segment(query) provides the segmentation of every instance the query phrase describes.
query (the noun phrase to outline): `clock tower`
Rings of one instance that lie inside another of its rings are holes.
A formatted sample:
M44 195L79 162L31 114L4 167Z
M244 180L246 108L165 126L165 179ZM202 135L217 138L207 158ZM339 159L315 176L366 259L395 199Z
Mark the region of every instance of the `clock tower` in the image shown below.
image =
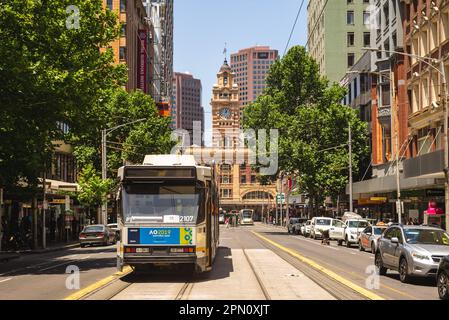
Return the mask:
M217 76L217 84L214 85L211 103L212 111L212 121L213 135L212 139L214 147L219 147L234 148L238 146L239 139L240 119L239 92L238 84L234 83L234 78L235 74L233 74L231 68L228 64L226 58Z

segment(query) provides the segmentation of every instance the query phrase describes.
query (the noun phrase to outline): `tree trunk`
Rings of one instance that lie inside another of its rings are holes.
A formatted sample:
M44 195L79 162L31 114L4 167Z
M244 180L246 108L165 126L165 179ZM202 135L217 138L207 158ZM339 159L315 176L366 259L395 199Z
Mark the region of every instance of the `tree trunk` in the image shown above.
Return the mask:
M32 204L33 224L33 249L37 249L38 245L38 217L37 198L35 194L32 199Z

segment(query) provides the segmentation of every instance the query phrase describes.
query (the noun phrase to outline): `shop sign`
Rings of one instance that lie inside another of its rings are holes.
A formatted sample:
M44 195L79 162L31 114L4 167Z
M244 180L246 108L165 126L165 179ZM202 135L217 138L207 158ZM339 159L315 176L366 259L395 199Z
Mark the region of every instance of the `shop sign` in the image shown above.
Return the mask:
M385 197L372 197L371 196L370 201L376 202L380 202L383 203L387 202L388 199Z
M445 195L445 190L443 189L427 189L426 192L426 196L429 197L444 197Z
M54 200L50 201L50 204L65 204L65 199L52 199Z

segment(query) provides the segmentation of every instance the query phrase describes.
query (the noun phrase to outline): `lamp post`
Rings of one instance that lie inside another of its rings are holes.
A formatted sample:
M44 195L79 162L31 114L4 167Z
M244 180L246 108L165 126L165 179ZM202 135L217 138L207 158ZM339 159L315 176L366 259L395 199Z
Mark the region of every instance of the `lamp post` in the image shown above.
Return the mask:
M445 214L446 230L449 231L449 142L448 138L449 122L449 109L447 103L448 98L447 85L447 80L446 71L444 65L444 58L437 59L433 58L420 56L397 51L387 50L383 50L375 48L364 48L363 50L379 52L384 52L391 53L414 58L423 63L427 65L438 72L441 76L442 80L441 92L442 102L444 113L444 163L445 185ZM438 64L437 68L434 64Z
M116 126L112 128L107 129L103 129L101 132L101 147L102 153L101 151L102 157L102 179L105 180L107 179L107 135L120 128L140 122L147 120L147 118L143 118L143 119L136 120L131 122ZM107 197L102 205L102 217L101 217L103 224L107 224Z

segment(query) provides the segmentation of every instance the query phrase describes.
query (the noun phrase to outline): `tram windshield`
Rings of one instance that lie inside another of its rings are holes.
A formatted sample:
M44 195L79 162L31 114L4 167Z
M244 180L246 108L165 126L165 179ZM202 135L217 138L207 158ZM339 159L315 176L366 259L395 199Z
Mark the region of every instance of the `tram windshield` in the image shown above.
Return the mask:
M126 223L147 223L170 224L195 224L204 221L204 211L201 205L202 198L201 191L195 184L190 182L186 183L179 182L170 182L135 184L129 184L124 186L122 195L123 203L123 215Z
M248 219L252 219L253 213L251 210L243 210L242 213L243 218Z

